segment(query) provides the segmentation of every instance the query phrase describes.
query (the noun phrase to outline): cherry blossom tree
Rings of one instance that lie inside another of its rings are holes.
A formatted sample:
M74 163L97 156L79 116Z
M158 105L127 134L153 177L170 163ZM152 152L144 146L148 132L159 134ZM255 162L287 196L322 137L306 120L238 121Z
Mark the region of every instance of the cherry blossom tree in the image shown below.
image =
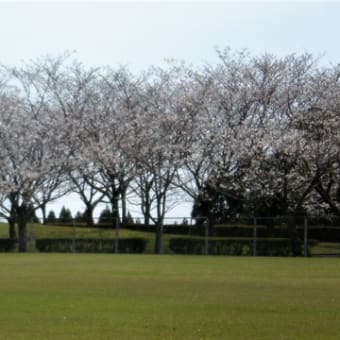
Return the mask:
M340 72L339 65L318 70L313 76L312 81L312 86L309 87L308 98L311 103L309 109L296 118L296 125L303 133L303 137L306 141L306 164L313 169L316 174L314 182L314 190L318 197L312 197L314 202L307 201L307 210L310 212L324 210L337 215L340 213L339 198L340 189L339 188L339 125L340 101L339 97L340 83Z
M155 252L160 253L162 249L162 235L164 219L166 213L169 207L171 194L175 189L174 180L181 162L181 156L183 152L182 142L183 128L183 122L182 109L178 102L179 90L175 79L172 75L173 70L154 69L149 70L148 81L144 83L141 95L142 110L133 123L135 140L133 145L135 145L134 149L130 153L130 158L135 159L137 172L136 182L136 193L141 197L142 209L147 223L150 220L154 222L156 229Z
M217 64L194 68L183 63L173 62L165 68L154 68L135 76L126 68L88 68L66 55L55 58L44 57L21 67L1 67L0 79L0 215L9 221L11 238L15 237L14 223L18 223L19 249L25 251L26 226L29 216L28 208L33 204L35 209L42 209L44 219L47 204L71 190L77 192L85 204L89 223L95 206L101 202L110 202L116 227L127 220L127 200L131 191L136 195L146 224L154 223L156 227L155 252L160 253L162 246L162 230L166 213L173 203L172 194L184 193L197 203L205 199L212 200L221 195L231 202L239 202L246 214L289 214L293 216L318 211L340 214L340 166L339 151L340 73L339 66L320 67L317 60L310 54L294 55L279 58L272 55L252 56L246 51L235 52L226 49L217 51L219 59Z
M138 104L138 100L136 88L139 80L134 78L123 67L117 70L107 69L101 73L100 78L96 84L97 99L94 110L89 114L84 122L83 130L86 137L83 147L83 151L96 169L97 174L94 178L92 185L99 192L104 195L109 202L116 222L125 222L127 218L126 196L129 185L134 176L134 162L127 157L130 146L132 135L131 135L130 123L134 118ZM119 202L121 202L122 219L121 220Z
M38 192L45 180L51 176L59 166L58 161L62 159L58 154L54 147L59 144L55 135L51 135L51 126L46 126L46 115L43 124L33 112L26 110L22 102L18 101L12 111L7 111L1 118L0 146L1 150L1 176L0 185L1 191L9 198L11 216L15 216L18 226L19 251L26 251L26 227L28 215L28 208L32 200L34 193Z
M43 63L40 61L35 63L13 68L6 68L9 81L7 85L7 90L11 99L11 105L1 112L1 172L0 189L3 194L7 195L11 214L18 224L19 251L26 251L26 228L33 201L37 202L38 195L47 188L46 184L52 177L56 179L60 173L60 169L64 168L66 159L65 150L58 131L62 131L63 121L55 118L59 116L49 101L48 93L50 84L42 67ZM53 199L51 191L45 198ZM41 204L37 204L34 208L38 208ZM49 189L54 191L56 186Z

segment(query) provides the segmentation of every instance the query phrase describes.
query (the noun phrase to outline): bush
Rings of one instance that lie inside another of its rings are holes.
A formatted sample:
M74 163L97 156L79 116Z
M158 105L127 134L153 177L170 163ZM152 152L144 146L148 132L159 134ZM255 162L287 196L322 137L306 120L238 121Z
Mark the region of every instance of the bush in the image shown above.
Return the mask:
M210 255L228 255L235 256L240 255L251 256L253 251L253 239L225 239L223 240L209 240L209 246L208 250ZM269 239L267 240L257 240L256 248L257 248L257 256L302 256L302 245L300 242L296 251L296 245L293 246L289 239ZM174 238L170 240L169 248L175 253L180 254L205 254L205 243L204 239L180 238Z
M13 250L15 245L15 241L10 239L0 239L0 252L9 252Z
M75 248L76 252L87 253L115 253L115 239L105 239L85 238L83 239L75 239ZM41 252L73 252L73 240L68 238L61 239L40 239L36 240L36 248ZM146 242L144 239L138 238L129 238L125 239L119 239L119 253L143 253L145 248Z

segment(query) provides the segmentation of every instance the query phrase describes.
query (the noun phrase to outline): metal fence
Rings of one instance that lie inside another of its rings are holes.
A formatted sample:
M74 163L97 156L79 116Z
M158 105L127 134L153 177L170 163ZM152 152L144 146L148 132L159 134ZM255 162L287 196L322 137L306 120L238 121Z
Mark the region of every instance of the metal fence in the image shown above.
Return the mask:
M27 233L27 247L29 251L101 252L116 253L149 253L176 254L219 255L276 256L340 256L340 218L331 218L317 219L304 216L298 217L285 216L281 217L265 217L257 216L252 218L235 220L228 223L224 223L204 217L195 219L188 217L177 217L167 218L159 225L152 223L145 225L142 218L135 218L123 223L117 219L99 220L99 218L94 218L92 223L75 219L66 221L56 220L48 225L29 223Z

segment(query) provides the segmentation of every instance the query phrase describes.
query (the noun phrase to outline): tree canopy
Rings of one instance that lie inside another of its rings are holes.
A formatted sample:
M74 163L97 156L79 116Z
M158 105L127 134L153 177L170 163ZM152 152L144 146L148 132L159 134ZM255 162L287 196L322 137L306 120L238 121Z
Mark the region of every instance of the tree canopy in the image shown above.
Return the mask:
M234 214L239 212L273 214L340 214L340 79L340 65L321 67L311 54L291 55L281 58L271 55L252 56L247 51L237 52L226 49L218 51L219 63L194 68L181 62L173 61L165 68L152 67L137 76L124 67L112 68L108 67L88 68L70 56L48 57L17 67L2 66L0 75L0 200L2 217L15 219L19 226L19 239L25 239L25 226L31 210L45 207L46 203L70 191L78 192L86 207L87 219L91 224L92 207L100 201L108 203L114 217L122 222L128 218L126 203L129 193L134 194L147 223L153 221L161 229L166 211L181 193L189 195L197 203L203 196L206 201L212 200L226 211Z

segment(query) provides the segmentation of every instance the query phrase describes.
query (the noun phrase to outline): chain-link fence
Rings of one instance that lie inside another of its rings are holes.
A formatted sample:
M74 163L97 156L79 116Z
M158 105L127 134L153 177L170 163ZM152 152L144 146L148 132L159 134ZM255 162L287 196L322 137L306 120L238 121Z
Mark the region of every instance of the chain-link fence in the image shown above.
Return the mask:
M28 251L53 252L68 252L79 253L83 252L102 253L142 253L215 255L278 256L340 256L340 218L330 217L321 219L302 217L258 217L235 220L228 223L220 223L206 217L194 219L187 217L179 217L167 218L160 223L153 223L145 224L142 218L130 218L125 222L110 218L106 220L94 218L90 221L76 219L64 220L56 220L46 225L35 223L28 223L26 241ZM15 240L5 240L6 226L2 224L2 234L0 241L0 251L8 251L15 249Z

